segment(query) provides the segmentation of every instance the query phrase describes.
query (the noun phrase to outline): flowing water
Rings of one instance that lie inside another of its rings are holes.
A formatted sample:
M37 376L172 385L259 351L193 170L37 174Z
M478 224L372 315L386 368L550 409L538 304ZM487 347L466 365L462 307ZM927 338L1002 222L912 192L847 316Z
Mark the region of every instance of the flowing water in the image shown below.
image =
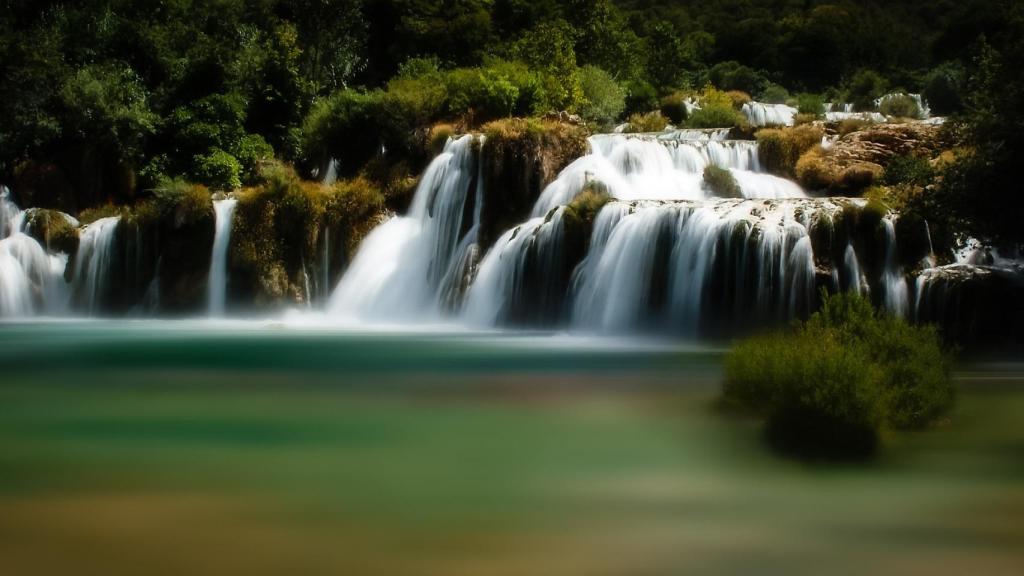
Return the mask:
M531 334L339 332L325 324L163 321L7 323L0 327L0 556L5 574L282 574L440 575L445 574L672 574L683 568L704 574L792 574L848 573L1017 574L1024 565L1020 449L1024 442L1024 379L1020 365L977 366L958 374L958 406L944 425L925 434L894 435L879 461L851 466L798 463L778 458L765 449L757 421L724 415L714 407L721 370L719 351L654 341L589 339Z
M208 281L208 315L213 316L222 316L225 309L226 292L228 280L227 265L234 211L237 204L237 199L231 198L214 201L215 221L215 232Z

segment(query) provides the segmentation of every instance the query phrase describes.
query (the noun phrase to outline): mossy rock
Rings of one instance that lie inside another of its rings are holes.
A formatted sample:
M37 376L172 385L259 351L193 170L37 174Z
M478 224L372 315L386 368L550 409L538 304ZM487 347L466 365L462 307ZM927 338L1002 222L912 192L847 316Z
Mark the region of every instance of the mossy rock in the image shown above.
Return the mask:
M571 123L525 119L507 119L486 124L482 129L487 139L479 152L485 193L479 241L481 248L485 250L507 229L526 219L544 187L556 178L560 171L574 160L586 154L588 149L587 138L589 134L585 128Z
M76 222L68 215L60 211L45 209L30 209L26 216L27 233L49 250L72 255L76 253L79 242L79 232L76 226Z
M704 186L716 196L723 198L743 198L742 190L735 178L730 170L713 165L708 165L703 172L703 176Z

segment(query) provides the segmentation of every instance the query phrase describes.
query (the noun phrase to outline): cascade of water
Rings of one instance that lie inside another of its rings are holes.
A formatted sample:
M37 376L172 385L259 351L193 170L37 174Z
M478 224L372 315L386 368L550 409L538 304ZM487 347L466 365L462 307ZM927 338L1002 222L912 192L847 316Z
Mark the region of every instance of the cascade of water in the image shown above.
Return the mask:
M220 316L224 314L228 276L227 271L227 258L230 246L230 238L233 220L233 215L238 201L233 198L214 201L215 223L215 231L207 286L208 314L212 316Z
M773 125L786 126L792 126L794 123L794 117L797 113L797 109L783 104L770 104L758 102L750 102L743 104L741 111L751 125L757 127Z
M10 190L3 186L0 186L0 239L6 238L16 232L20 231L23 213L10 197Z
M431 162L421 179L408 214L394 217L376 228L364 239L350 267L331 296L330 309L336 315L384 320L398 320L428 317L437 314L444 280L455 258L463 224L466 196L476 170L475 139L471 135L447 142L443 152Z
M563 208L557 208L546 216L534 218L504 233L481 262L477 276L467 295L463 318L470 323L479 326L491 326L509 321L513 317L523 317L522 307L535 306L539 310L550 313L559 305L551 301L553 280L561 265L563 229L562 224ZM525 279L530 276L546 280L546 282L530 284L541 288L528 294Z
M321 181L324 185L333 185L337 181L338 165L338 159L332 158L329 162L327 168Z
M66 286L62 276L67 260L67 255L48 255L36 240L20 232L16 232L0 240L0 317L25 317L45 311L50 313L59 312L66 302Z
M620 331L669 321L671 329L693 335L700 333L704 314L710 310L713 316L727 323L791 317L808 312L814 291L814 258L806 225L798 221L790 204L758 201L708 200L703 202L666 204L650 203L627 204L613 203L603 208L596 221L589 253L578 269L574 293L573 323L577 328Z
M885 258L881 281L883 289L884 304L890 311L899 316L906 317L909 311L909 304L908 287L897 259L897 243L893 221L889 218L884 218L882 222L885 233Z
M94 314L99 311L110 288L109 284L114 243L120 219L119 215L99 219L85 227L81 232L79 245L75 260L73 279L75 297L87 313Z
M844 255L844 270L846 279L846 285L845 289L848 291L862 293L862 278L858 259L852 243L848 243Z
M711 165L731 170L745 198L800 198L806 195L795 182L761 172L756 141L725 141L717 137L728 133L686 130L657 136L606 134L589 138L591 153L578 159L565 168L554 181L545 188L533 209L532 217L543 215L558 206L567 204L591 182L600 182L614 198L622 200L698 200L706 198L703 176L704 169Z

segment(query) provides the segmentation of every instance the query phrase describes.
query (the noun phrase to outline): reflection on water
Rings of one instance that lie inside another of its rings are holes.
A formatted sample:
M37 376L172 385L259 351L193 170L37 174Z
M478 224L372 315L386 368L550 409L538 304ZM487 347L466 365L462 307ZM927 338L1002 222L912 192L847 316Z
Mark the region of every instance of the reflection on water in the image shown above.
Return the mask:
M625 574L836 573L1019 574L1024 566L1024 423L1024 380L1017 365L974 367L961 381L960 404L948 423L933 432L893 437L879 462L864 466L814 466L778 459L763 448L756 423L724 416L713 408L720 374L719 351L654 342L445 331L357 333L293 323L83 322L0 326L0 557L4 574L281 574Z

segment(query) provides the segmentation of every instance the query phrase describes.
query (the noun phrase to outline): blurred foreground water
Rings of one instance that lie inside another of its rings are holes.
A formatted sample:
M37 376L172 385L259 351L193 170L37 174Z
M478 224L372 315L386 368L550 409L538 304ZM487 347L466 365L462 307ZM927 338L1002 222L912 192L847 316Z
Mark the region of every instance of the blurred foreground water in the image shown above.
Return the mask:
M764 447L758 424L716 411L721 352L672 344L531 334L350 332L278 323L144 322L70 322L0 324L0 574L351 574L355 575L614 574L1024 574L1024 373L1017 364L966 365L958 375L959 407L938 430L890 438L878 462L855 465L805 464L775 457Z

